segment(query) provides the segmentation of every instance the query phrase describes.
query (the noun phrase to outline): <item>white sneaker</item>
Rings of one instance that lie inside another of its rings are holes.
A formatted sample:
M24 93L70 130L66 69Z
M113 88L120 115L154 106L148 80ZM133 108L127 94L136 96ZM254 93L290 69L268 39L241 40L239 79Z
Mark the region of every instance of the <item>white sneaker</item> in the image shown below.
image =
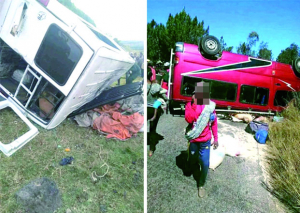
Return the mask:
M198 190L198 195L201 199L202 198L205 196L205 189L203 187L199 187Z

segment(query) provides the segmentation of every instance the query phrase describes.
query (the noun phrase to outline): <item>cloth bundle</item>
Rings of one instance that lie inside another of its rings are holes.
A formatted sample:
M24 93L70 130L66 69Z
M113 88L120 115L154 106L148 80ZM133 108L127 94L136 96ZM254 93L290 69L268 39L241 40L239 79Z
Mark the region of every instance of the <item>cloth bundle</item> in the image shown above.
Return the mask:
M189 139L189 141L198 137L200 137L199 136L207 125L210 118L211 113L215 110L215 108L216 104L214 102L210 101L210 104L205 106L205 107L201 114L198 118L196 123L192 129L188 131L187 131L185 136L188 141Z

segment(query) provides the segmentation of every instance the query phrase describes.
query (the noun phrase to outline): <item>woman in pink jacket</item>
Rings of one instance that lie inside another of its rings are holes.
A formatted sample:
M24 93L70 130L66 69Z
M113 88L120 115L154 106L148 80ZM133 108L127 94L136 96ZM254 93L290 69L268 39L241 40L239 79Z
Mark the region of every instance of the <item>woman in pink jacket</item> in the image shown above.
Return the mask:
M215 103L209 100L209 84L201 82L197 84L194 94L193 93L192 102L187 103L185 109L185 120L194 127L191 129L196 131L196 133L189 137L185 136L189 139L189 153L190 159L195 159L200 165L200 173L199 177L197 181L198 195L200 197L205 197L205 191L203 187L206 179L209 167L209 161L211 141L212 136L211 129L214 137L214 149L218 147L217 118L215 110Z

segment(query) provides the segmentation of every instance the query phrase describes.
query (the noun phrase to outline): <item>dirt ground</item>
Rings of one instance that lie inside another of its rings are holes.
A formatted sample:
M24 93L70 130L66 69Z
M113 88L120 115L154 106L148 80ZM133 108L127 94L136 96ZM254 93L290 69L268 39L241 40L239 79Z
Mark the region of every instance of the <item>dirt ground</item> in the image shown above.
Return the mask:
M204 212L208 213L223 212L238 213L242 212L281 213L285 212L277 200L267 191L263 188L261 183L266 181L267 177L265 169L264 157L266 153L267 144L263 145L256 142L252 135L244 131L247 124L234 122L220 118L218 118L218 127L219 141L220 145L225 141L229 141L238 145L241 155L237 157L225 156L223 162L215 171L209 170L207 181L205 187L207 193L206 197L202 199L198 198L197 193L196 183L192 176L188 177L184 176L181 169L176 166L175 160L178 155L187 148L187 143L184 137L184 130L187 124L183 117L174 117L166 114L161 117L157 131L165 137L156 147L156 151L152 157L148 159L148 186L148 212Z

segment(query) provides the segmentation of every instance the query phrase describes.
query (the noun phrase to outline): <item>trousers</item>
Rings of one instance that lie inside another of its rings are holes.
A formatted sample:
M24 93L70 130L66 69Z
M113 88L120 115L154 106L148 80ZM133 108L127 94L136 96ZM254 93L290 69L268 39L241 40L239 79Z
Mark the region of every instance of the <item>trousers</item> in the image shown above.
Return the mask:
M206 141L208 142L196 142L190 143L189 150L189 156L191 164L198 164L200 165L200 169L196 169L193 173L193 175L197 183L197 188L204 186L208 172L209 168L209 162L210 152L211 140Z

